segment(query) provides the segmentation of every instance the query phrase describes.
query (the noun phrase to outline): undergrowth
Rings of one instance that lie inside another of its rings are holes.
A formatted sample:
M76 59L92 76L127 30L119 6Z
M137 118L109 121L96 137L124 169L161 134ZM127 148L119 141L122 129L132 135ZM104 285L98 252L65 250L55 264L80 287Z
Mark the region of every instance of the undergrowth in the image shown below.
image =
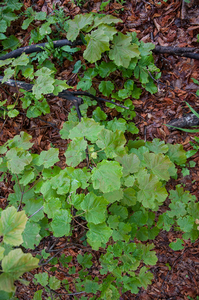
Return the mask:
M57 164L59 160L59 149L51 148L38 154L33 154L31 138L26 132L22 132L0 147L0 161L1 181L11 180L14 187L7 200L8 204L5 210L1 210L0 234L3 238L0 249L1 268L0 283L0 296L4 299L16 299L14 282L19 279L22 284L29 284L20 277L26 272L48 264L52 265L50 276L47 272L38 272L33 279L35 285L40 284L41 289L35 293L34 299L42 299L42 294L48 295L48 299L58 299L61 294L70 294L75 289L74 299L119 299L121 294L130 291L134 294L138 293L140 287L147 288L154 278L149 268L157 263L157 259L152 242L161 230L169 231L171 228L183 232L183 237L170 245L173 250L183 249L184 240L195 241L199 236L197 225L199 206L194 196L178 185L174 190L167 191L165 183L177 178L177 166L185 166L187 158L182 145L172 145L156 139L151 142L133 139L127 141L126 133L137 134L138 130L132 120L135 115L132 99L139 99L143 89L154 94L157 90L154 80L160 77L159 69L155 66L152 54L153 44L138 41L135 33L123 34L116 29L121 20L110 15L96 14L92 13L75 16L73 20L69 20L60 9L47 16L44 12L37 13L31 8L20 11L22 4L12 0L1 3L1 35L3 54L19 47L19 41L12 35L6 37L7 29L18 17L23 18L22 29L32 28L29 43L48 42L41 53L27 55L23 53L20 57L0 61L1 70L4 74L3 83L13 77L17 81L19 77L29 80L33 85L32 92L20 90L12 104L7 104L7 100L1 102L1 115L12 118L25 111L28 118L33 118L50 113L50 107L44 95L51 93L55 95L66 89L73 89L63 80L57 79L56 59L62 64L67 58L73 65L73 73L78 75L77 90L85 91L111 99L115 103L125 105L125 108L108 103L102 107L96 106L97 102L83 96L84 103L80 107L82 116L80 121L77 116L76 111L72 108L60 132L62 139L69 141L65 154L67 168L61 169ZM58 253L52 257L42 246L41 241L50 235L56 238L65 237L69 246L73 241L75 231L82 232L77 243L89 250L83 254L79 254L74 266L73 256ZM83 46L64 46L56 50L53 43L59 32L70 41L82 40ZM58 264L63 267L67 276L62 281L52 274L58 270ZM158 210L168 197L170 201L169 210L160 215ZM100 255L97 267L99 276L93 274L95 254ZM110 119L106 106L110 109L117 111L117 117ZM73 289L66 278L73 276ZM34 249L39 245L39 253L34 258ZM88 110L92 106L92 118L88 118ZM72 62L78 53L80 59Z

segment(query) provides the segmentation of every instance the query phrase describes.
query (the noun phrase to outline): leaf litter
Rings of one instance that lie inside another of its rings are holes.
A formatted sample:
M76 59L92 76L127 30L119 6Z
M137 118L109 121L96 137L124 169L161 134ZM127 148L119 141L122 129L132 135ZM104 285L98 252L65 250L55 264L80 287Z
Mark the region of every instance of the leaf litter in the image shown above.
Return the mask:
M178 119L190 112L184 101L186 101L197 111L199 100L195 94L197 87L190 78L199 79L199 61L188 58L166 54L154 54L155 63L162 73L158 87L158 93L151 95L144 90L139 100L134 100L136 115L134 121L140 132L136 137L150 141L155 138L163 140L167 143L182 144L185 150L191 150L190 142L194 136L199 137L198 133L188 133L176 130L172 131L165 125L174 119ZM149 0L147 1L116 1L107 5L103 12L122 19L123 23L117 24L117 29L123 33L136 31L139 40L146 42L152 42L156 45L178 47L198 47L196 36L199 32L198 22L199 8L196 1L191 0L188 4L174 0L163 1ZM188 296L194 299L199 295L198 285L199 281L199 261L198 257L199 245L198 240L193 244L187 241L183 251L174 251L169 247L170 243L181 237L181 233L172 230L168 232L162 230L154 241L158 262L150 269L154 275L152 283L145 291L142 287L138 294L134 295L128 292L121 296L120 300L135 299L147 300L154 299L189 299ZM33 151L37 153L48 150L52 145L60 149L60 167L65 168L64 153L67 147L68 142L60 138L59 131L61 129L71 107L69 102L63 103L59 97L50 98L51 113L41 118L27 119L25 115L20 115L13 119L0 119L0 139L1 145L25 129L33 138L34 146ZM91 12L100 13L101 1L85 1L80 8L75 1L61 0L36 1L24 0L24 4L26 8L34 5L36 11L51 13L54 8L63 7L65 14L71 17ZM63 238L56 239L52 236L46 237L43 243L49 249L73 256L73 262L69 263L70 266L74 265L78 272L77 255L91 251L91 249L82 245L75 246L75 239L79 240L80 230L73 237L74 246ZM199 158L197 153L190 159L196 162L195 168L190 168L190 174L173 181L166 185L170 189L180 183L199 199ZM30 284L27 288L18 281L16 296L20 299L31 299L35 291L35 284ZM5 207L7 198L12 189L12 183L8 179L7 183L0 183L1 193L1 208ZM65 65L63 69L57 66L60 70L60 78L70 78L74 85L77 80L72 73L73 68L69 65ZM15 88L9 87L4 91L1 87L1 100L8 99L11 103L11 92L16 92ZM30 32L23 31L17 33L23 40L23 46L27 46ZM103 276L99 274L97 263L100 253L96 251L95 258L95 268L91 271L102 280ZM66 277L64 268L56 272L57 278L61 280ZM169 203L167 199L161 209L160 213L164 212ZM44 272L51 272L48 264L42 267ZM68 276L68 282L72 287L73 275ZM84 58L78 53L75 62ZM32 279L30 274L25 274L24 279ZM19 27L10 27L14 34ZM35 253L40 250L39 246L34 249ZM70 299L66 295L63 299ZM34 270L32 274L39 271Z

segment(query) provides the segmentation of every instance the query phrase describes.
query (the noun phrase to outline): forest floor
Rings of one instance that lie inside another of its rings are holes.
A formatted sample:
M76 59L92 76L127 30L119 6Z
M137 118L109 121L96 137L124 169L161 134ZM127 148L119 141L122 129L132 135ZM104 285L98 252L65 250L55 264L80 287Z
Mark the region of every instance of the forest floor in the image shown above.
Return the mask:
M158 93L151 95L147 92L143 92L139 100L133 100L136 114L134 121L139 130L139 134L135 136L148 141L158 138L172 144L182 144L185 150L193 149L189 143L195 135L199 137L199 133L188 133L177 130L170 130L165 124L176 118L180 118L190 111L185 102L189 103L194 109L199 111L199 99L195 94L198 88L190 78L199 79L199 60L165 54L154 54L155 63L162 73L158 87ZM104 13L113 15L122 19L123 23L119 27L120 32L136 31L138 38L146 42L152 42L156 45L179 47L198 47L197 36L199 32L199 5L192 1L187 4L180 0L156 1L151 0L145 1L120 1L124 4L115 2L110 4L105 8ZM168 232L162 230L153 242L158 259L157 264L150 269L154 276L152 283L145 291L142 287L137 295L126 293L121 296L121 300L132 299L148 300L153 299L174 299L178 300L187 299L198 299L199 293L199 240L192 244L187 242L182 251L173 251L168 244L175 241L177 237L181 237L181 233L172 230ZM67 118L70 108L70 104L66 102L64 106L60 99L55 97L50 100L51 113L41 118L29 119L24 115L20 115L14 119L0 118L0 141L1 145L22 131L26 131L33 137L35 153L39 153L43 150L48 150L51 144L63 153L66 149L68 143L60 138L59 132ZM91 12L99 12L101 2L97 0L88 1L79 7L67 0L49 0L45 1L23 0L26 7L32 6L37 11L45 11L50 14L54 8L63 7L66 14L72 18L76 15ZM190 174L169 182L168 189L173 188L177 184L182 184L189 191L199 199L199 156L196 154L189 159L196 162L195 168L190 168ZM54 243L54 250L63 248L63 252L75 257L79 254L87 251L86 247L78 247L64 248L64 238L56 239L48 236L42 244L50 248ZM27 287L18 282L16 296L20 299L31 299L37 289L33 283ZM72 72L73 67L66 62L60 69L60 78L72 81L73 85L77 85L77 79ZM3 209L8 195L12 190L12 184L8 182L2 188L1 199ZM22 46L28 46L29 32L22 31L17 34L24 41ZM48 272L52 265L45 265L42 270ZM1 89L3 99L8 96L6 91ZM73 296L64 296L60 299L74 299ZM16 88L5 88L10 92L15 92ZM64 273L58 273L59 279L65 277ZM167 201L161 208L163 212L167 206ZM30 280L32 275L26 274L25 278ZM47 122L53 123L55 127L51 127ZM96 276L100 276L96 267ZM16 27L12 33L16 34ZM73 278L67 278L70 282ZM39 250L38 246L35 251Z

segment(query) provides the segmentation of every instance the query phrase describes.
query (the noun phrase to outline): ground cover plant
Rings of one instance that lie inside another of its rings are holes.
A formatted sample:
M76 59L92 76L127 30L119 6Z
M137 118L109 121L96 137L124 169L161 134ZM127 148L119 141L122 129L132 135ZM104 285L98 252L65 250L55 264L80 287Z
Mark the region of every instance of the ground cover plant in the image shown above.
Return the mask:
M180 184L171 189L166 188L169 182L178 178L181 167L186 172L187 155L181 144L170 144L155 138L151 142L136 138L138 129L133 121L135 115L133 99L139 100L143 90L151 94L157 93L157 82L162 74L154 63L152 52L155 46L151 43L145 43L137 38L136 32L121 33L118 28L122 22L120 18L107 14L98 14L94 12L76 15L73 19L66 17L62 9L56 10L49 14L34 11L32 7L24 8L22 3L9 0L1 5L2 25L1 29L2 53L0 60L2 84L18 87L15 96L1 101L1 116L4 120L16 118L23 114L32 120L49 115L51 111L50 96L64 97L73 105L59 133L66 146L61 160L61 150L51 145L48 149L36 152L32 140L32 136L23 130L0 146L0 160L1 182L5 183L9 180L13 187L8 196L6 208L1 210L0 228L2 239L0 250L1 267L0 282L0 296L4 299L18 299L15 293L17 284L29 285L28 276L31 276L31 284L38 287L32 299L65 299L71 295L75 299L118 299L126 292L137 295L141 287L145 288L152 283L153 275L150 268L158 262L153 242L160 232L174 230L182 233L181 237L169 243L171 249L177 251L183 249L186 241L195 242L199 236L198 225L199 206L196 197L184 189ZM13 35L9 35L9 27L21 17L22 30L30 30L29 43L47 42L40 48L41 52L23 53L18 57L7 57L7 50L17 50L21 42ZM43 242L49 238L55 239L55 243L64 238L66 250L75 245L85 250L74 257L59 250L44 247ZM66 60L70 62L76 81L67 82L58 76L58 70ZM60 34L68 40L68 44L57 48L54 42ZM168 209L163 212L159 209L165 202L169 201ZM44 270L47 264L51 264L51 268Z

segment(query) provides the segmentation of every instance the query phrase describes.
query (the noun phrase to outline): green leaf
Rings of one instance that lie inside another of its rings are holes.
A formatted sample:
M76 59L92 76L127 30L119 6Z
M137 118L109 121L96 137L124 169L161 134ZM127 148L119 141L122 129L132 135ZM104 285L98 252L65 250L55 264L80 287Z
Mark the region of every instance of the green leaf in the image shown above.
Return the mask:
M103 195L108 201L110 203L114 203L112 202L119 201L121 198L122 200L123 194L123 193L122 189L118 189L120 190L112 191L114 192L104 193Z
M183 146L181 144L171 145L173 144L168 144L169 150L167 154L172 162L176 163L177 165L181 165L185 163L187 159L186 156L186 151L184 151Z
M151 284L153 278L153 274L149 272L146 271L149 270L145 267L142 267L139 274L139 280L142 286L146 289L149 284Z
M36 274L33 276L37 279L38 283L39 283L43 286L45 287L48 283L48 273L43 273L45 272L37 274Z
M44 212L47 214L48 218L54 218L54 215L60 210L62 205L60 200L58 199L60 198L51 198L49 201L44 203Z
M61 237L65 235L69 235L70 231L71 214L66 210L62 209L54 216L51 226L53 231L54 236L57 237Z
M130 233L131 229L131 225L129 223L119 222L119 224L118 229L113 231L113 235L112 236L114 241L123 240L127 242L128 240L129 242L130 235L127 235Z
M181 217L177 220L177 224L181 227L179 228L184 232L190 232L193 228L195 220L194 219L192 216L183 216L185 217Z
M84 137L94 143L98 139L98 135L104 127L100 125L92 119L86 118L82 118L80 123L71 130L70 129L69 138L71 139L79 137Z
M143 170L138 173L138 182L140 191L138 192L137 196L137 200L142 203L142 204L145 208L149 208L154 210L158 208L155 200L157 200L160 204L164 202L167 196L167 193L165 188L161 187L161 184L156 176L152 174L148 174L147 170Z
M20 44L19 40L13 35L10 36L6 39L2 41L2 44L4 48L4 50L8 49L15 50Z
M0 291L1 289L0 293L3 289L4 292L8 292L13 294L14 291L15 293L15 289L16 289L14 285L14 279L11 274L3 273L0 276ZM2 299L4 300L4 298ZM8 299L10 300L10 298Z
M49 285L51 289L55 290L59 289L61 285L61 281L54 276L51 276L49 279Z
M123 169L123 175L124 177L130 174L138 172L140 164L140 161L137 155L133 153L129 154L126 154L122 157L117 157L116 160L117 161L122 165Z
M112 230L108 227L107 227L105 223L101 223L96 225L92 223L88 223L88 226L89 230L87 234L87 240L88 242L91 246L93 250L98 250L102 245L107 243L112 234Z
M6 35L5 35L2 33L0 33L0 40L5 40L7 38Z
M24 211L18 212L17 211L15 207L8 207L1 213L0 226L0 235L3 235L3 242L14 246L18 246L23 243L22 233L24 230L26 225L27 219L27 218Z
M84 215L87 221L92 223L97 224L105 222L105 219L106 215L105 215L108 202L104 197L100 197L91 192L92 193L87 194L81 204L81 209L86 212L85 213Z
M58 95L60 91L61 93L62 91L67 89L71 87L62 80L55 79L54 84L54 88L53 93L54 95Z
M122 20L111 15L97 15L94 19L94 24L92 28L92 29L102 24L110 24L114 23L115 24L120 22L124 22Z
M115 71L117 69L115 64L112 62L107 62L107 63L103 61L102 61L99 66L98 69L99 75L103 78L108 77L110 74L111 73Z
M140 53L136 44L131 45L131 37L129 37L119 32L117 36L116 34L113 38L113 44L112 48L109 53L109 58L114 61L117 66L123 66L124 68L128 68L129 64L130 64L131 58L138 57Z
M141 248L143 252L143 257L142 255L143 262L147 265L155 265L157 263L158 259L156 255L156 252L155 251L151 251L154 247L154 245L153 244L149 244L145 245L139 244L139 248L137 249Z
M80 265L84 268L90 268L93 264L92 260L91 262L92 258L93 258L91 252L90 254L86 253L84 255L78 254L77 256L77 260Z
M117 119L116 116L113 120L109 121L108 122L106 126L106 128L110 130L115 132L117 130L121 130L119 131L125 132L126 130L126 126L127 126L126 122L127 121L121 118Z
M164 153L168 152L168 145L166 145L164 141L159 140L161 139L154 138L152 142L146 142L145 146L149 148L150 151L155 153L156 154L160 153Z
M74 138L70 143L64 155L65 155L66 159L66 164L69 166L75 167L86 158L86 154L85 151L87 147L87 143L85 139L82 137L77 137L79 138Z
M12 110L11 109L8 113L8 115L11 119L12 118L16 117L19 113L19 111L15 109Z
M34 249L39 243L41 239L41 236L39 234L41 228L39 224L28 221L26 225L25 229L22 235L23 237L24 242L23 245L26 249L31 248L29 249Z
M35 292L34 295L34 296L33 300L42 300L42 294L43 290L39 290Z
M99 85L99 91L104 95L108 97L109 97L109 96L114 89L114 84L110 81L101 81L101 83Z
M81 60L79 60L75 63L72 73L77 74L81 67L82 67L82 63Z
M116 215L123 220L125 220L126 219L128 215L128 211L126 207L116 204L118 203L113 203L115 204L112 204L110 208L109 207L109 211L113 214Z
M34 172L31 168L30 170L25 170L19 182L21 182L19 183L25 186L29 183L31 182L31 181L35 176Z
M43 199L44 198L40 197L36 199L35 198L31 198L27 199L24 201L25 205L24 209L27 215L30 216L36 212L38 212L33 216L31 217L31 221L33 222L37 222L43 218L44 216L43 210L38 211L43 205Z
M91 176L93 184L94 189L99 189L104 193L106 193L111 192L115 190L119 190L120 188L121 182L120 184L120 179L122 176L122 168L119 164L118 162L112 161L103 160L102 162L97 165L97 168L92 169L92 176Z
M4 256L4 254L5 248L4 248L0 246L0 260L2 260Z
M70 20L67 22L69 26L68 29L67 35L67 39L73 41L76 39L79 34L80 30L84 28L88 25L90 25L93 21L94 16L91 14L83 14L85 15L80 14L78 15L76 15L73 20Z
M123 190L123 197L121 201L121 204L126 206L130 206L130 207L135 205L137 201L136 193L134 189L129 187L129 188Z
M13 68L9 67L6 69L5 69L4 73L4 77L2 81L2 83L6 82L7 81L15 74L15 70Z
M93 117L96 122L98 122L102 120L106 120L107 116L101 109L102 108L98 107L93 111Z
M102 129L98 136L98 140L96 142L97 146L105 151L107 157L109 158L113 158L117 156L121 156L125 154L126 150L125 151L124 145L126 144L126 140L124 135L122 131L117 130L114 132L111 131L106 129Z
M160 153L159 154L149 153L144 153L145 165L151 170L153 174L157 175L158 178L162 180L168 181L170 178L169 167L170 169L173 165L173 164L168 157Z
M152 43L144 43L142 40L140 43L139 49L141 56L146 56L150 54L151 50L153 50L155 47L156 46Z
M108 37L103 30L99 29L96 30L91 33L91 34L86 36L87 46L86 50L85 50L83 55L84 59L85 59L91 63L95 62L101 58L101 54L104 52L109 50L109 39Z
M176 241L177 242L171 242L169 245L169 247L175 251L178 251L184 249L184 246L182 244L185 242L181 239L177 238Z
M95 294L97 291L98 289L99 291L99 284L96 282L90 280L86 280L84 284L85 292L87 293L91 293Z
M1 33L6 32L7 28L7 22L5 20L1 19L0 22L0 32L3 32Z
M70 120L72 121L68 121L63 124L63 128L60 130L60 134L62 139L69 139L69 134L71 129L73 128L77 125L78 125L79 122L78 121L74 121Z
M37 157L35 161L35 165L39 166L43 165L46 168L48 168L52 166L57 162L59 161L58 154L59 156L59 149L53 148L51 148L47 151L42 151L39 156L40 157Z
M53 93L54 89L54 85L55 79L50 76L54 71L49 69L50 68L42 67L41 69L36 72L35 71L35 76L39 76L38 77L36 80L32 90L37 99L40 99L43 92L44 95L45 94Z
M12 63L13 66L26 66L29 62L29 58L27 54L23 53L19 56L19 57L15 59Z

